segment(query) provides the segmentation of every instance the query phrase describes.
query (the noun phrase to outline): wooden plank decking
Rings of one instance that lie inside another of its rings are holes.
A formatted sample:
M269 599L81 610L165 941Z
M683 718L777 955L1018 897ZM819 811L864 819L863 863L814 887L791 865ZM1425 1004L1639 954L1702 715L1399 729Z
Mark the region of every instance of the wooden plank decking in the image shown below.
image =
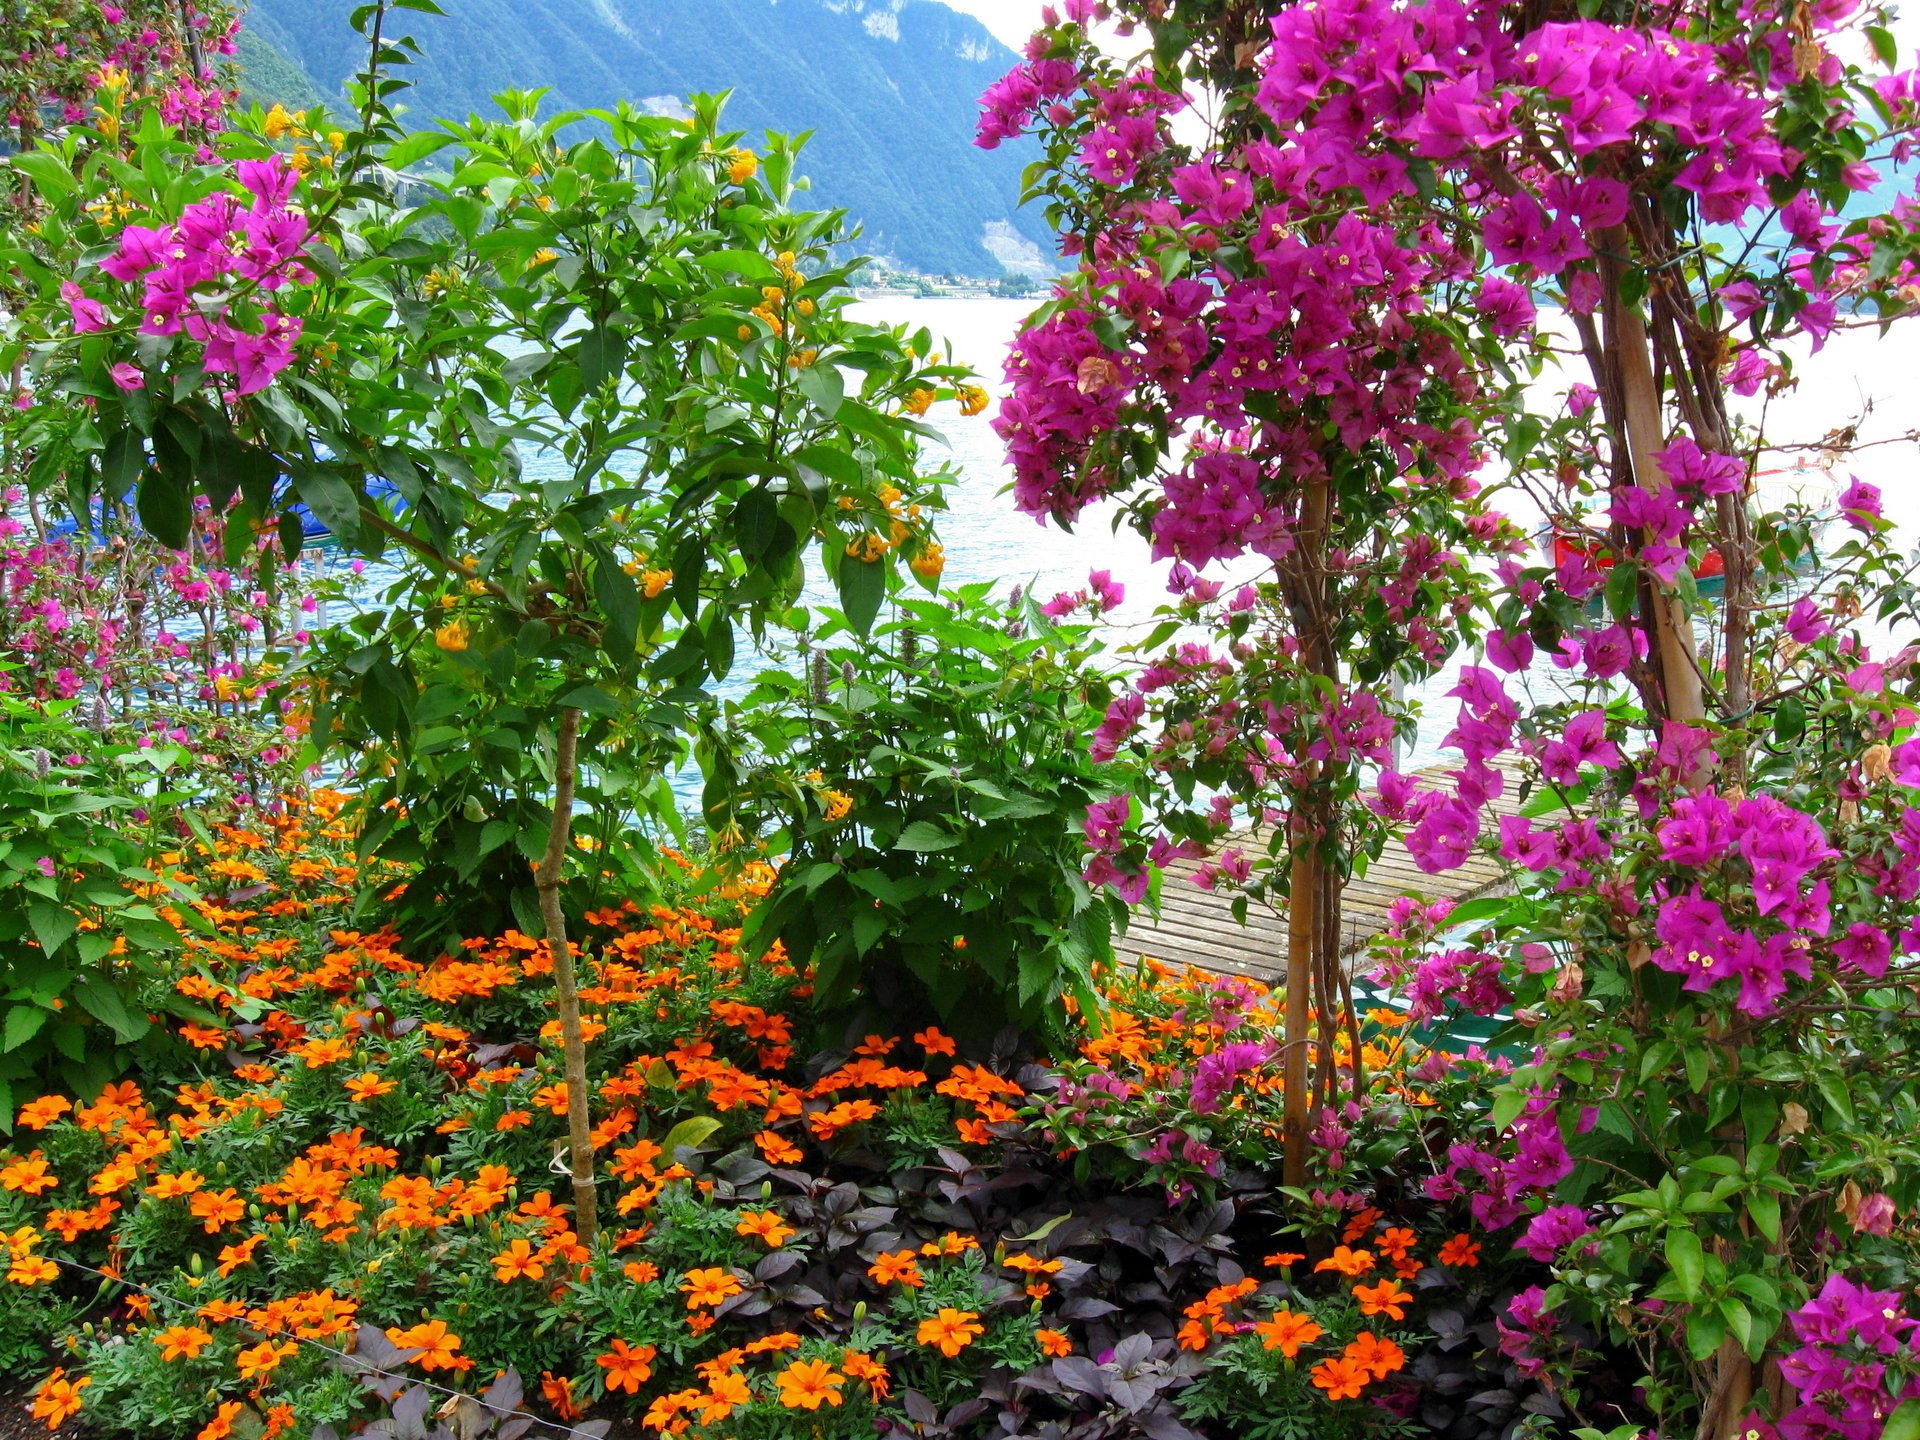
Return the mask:
M1143 909L1116 946L1117 957L1128 964L1143 956L1175 965L1190 965L1274 983L1284 977L1288 927L1283 915L1257 902L1251 905L1244 926L1233 920L1230 892L1210 892L1191 883L1199 863L1181 862L1169 867L1162 888L1161 918L1155 925ZM1403 844L1396 838L1362 876L1349 881L1342 895L1343 952L1351 958L1384 928L1389 903L1404 894L1463 900L1496 889L1506 873L1500 863L1477 854L1462 868L1435 876L1420 870ZM1495 815L1518 813L1516 775L1509 774L1506 793L1492 806ZM1442 766L1419 772L1417 778L1429 786L1449 785ZM1265 839L1246 833L1233 838L1248 852L1265 852Z

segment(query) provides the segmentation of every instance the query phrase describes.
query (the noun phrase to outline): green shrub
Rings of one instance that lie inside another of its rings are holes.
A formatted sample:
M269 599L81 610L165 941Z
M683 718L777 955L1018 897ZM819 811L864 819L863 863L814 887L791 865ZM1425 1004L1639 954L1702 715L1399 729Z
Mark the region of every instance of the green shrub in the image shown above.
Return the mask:
M896 620L862 641L834 613L798 673L768 673L730 714L732 726L752 733L754 756L733 783L744 813L778 828L774 843L789 850L773 892L748 925L755 944L783 943L792 959L814 964L817 1002L829 1008L864 1002L899 1024L919 1013L976 1036L1010 1024L1034 1031L1057 1027L1067 996L1091 1012L1097 1003L1090 976L1113 952L1112 934L1124 923L1125 906L1084 882L1082 824L1088 805L1127 781L1126 772L1091 762L1084 738L1098 723L1116 686L1091 627L1054 623L1030 601L1001 602L976 584L956 590L950 602L903 600Z
M17 1098L29 1098L57 1085L91 1094L135 1059L142 1044L168 1041L146 1013L156 1005L191 1014L191 1009L158 978L156 961L180 950L180 933L155 905L192 896L178 880L160 876L161 839L153 817L177 806L182 798L165 789L168 773L186 757L180 747L110 744L69 719L74 702L39 702L0 693L0 1118L10 1117ZM194 912L184 902L175 913L184 920Z

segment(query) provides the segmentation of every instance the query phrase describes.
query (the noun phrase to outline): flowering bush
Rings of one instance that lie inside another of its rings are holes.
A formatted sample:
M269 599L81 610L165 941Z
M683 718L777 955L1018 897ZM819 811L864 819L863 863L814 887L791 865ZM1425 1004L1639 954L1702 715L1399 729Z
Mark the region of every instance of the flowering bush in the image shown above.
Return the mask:
M993 1069L938 1029L820 1044L793 1008L808 983L775 949L757 965L741 960L740 918L769 875L665 899L594 909L579 956L592 1062L594 1141L607 1175L608 1230L588 1246L548 1187L568 1108L544 944L514 930L418 960L387 935L342 928L357 876L336 858L352 841L333 796L246 830L227 827L184 854L181 875L204 885L244 864L259 876L200 908L213 933L189 936L174 988L212 1016L175 1027L197 1060L166 1081L114 1084L89 1101L56 1093L19 1106L16 1144L0 1157L0 1218L12 1265L0 1290L0 1340L21 1358L46 1340L50 1314L66 1325L35 1405L56 1426L76 1409L132 1435L225 1435L229 1427L352 1424L410 1377L476 1394L507 1367L526 1377L544 1414L627 1413L662 1433L784 1436L801 1413L825 1435L1047 1433L1066 1425L1087 1436L1243 1434L1236 1408L1270 1391L1275 1412L1370 1433L1418 1398L1442 1346L1480 1356L1461 1373L1495 1375L1506 1360L1463 1333L1463 1296L1488 1305L1476 1244L1427 1204L1391 1216L1350 1188L1284 1198L1258 1148L1227 1137L1271 1126L1271 1074L1234 1065L1193 1093L1210 1060L1234 1043L1270 1044L1271 999L1253 988L1154 970L1103 980L1110 1019L1069 1064ZM1224 1161L1205 1192L1170 1196L1152 1125L1222 1138ZM1126 1086L1138 1143L1071 1113L1097 1069ZM1389 1039L1371 1062L1417 1100Z
M284 574L257 562L265 538L229 548L225 522L201 502L185 550L169 550L109 506L100 534L45 520L16 487L0 495L0 567L7 604L0 618L0 645L15 668L0 675L0 687L41 700L74 700L74 713L99 735L139 745L185 745L195 762L195 781L211 795L245 796L247 803L272 804L296 777L304 717L292 698L268 699L284 664L310 642L324 601L345 591L343 579L326 575L316 554Z
M798 674L766 673L732 711L752 744L739 743L736 815L778 827L766 842L785 858L773 893L748 927L756 945L777 937L790 955L811 964L816 1003L843 1008L858 1001L872 1024L936 1019L965 1038L986 1040L1004 1025L1058 1034L1069 1002L1088 1015L1100 1008L1093 975L1113 959L1112 931L1125 909L1080 878L1082 829L1089 804L1120 777L1098 773L1076 740L1099 717L1113 684L1090 626L1050 618L1028 596L1001 601L976 584L940 600L904 600L869 641L828 611L817 641L800 652ZM709 783L730 784L723 769Z
M0 1111L7 1112L32 1089L54 1081L91 1091L124 1069L137 1051L169 1038L154 1025L148 1010L187 1014L191 1003L171 992L161 961L176 959L181 941L174 924L195 895L174 872L169 852L186 833L170 820L189 755L176 744L112 745L72 720L73 700L42 705L0 691L0 958Z

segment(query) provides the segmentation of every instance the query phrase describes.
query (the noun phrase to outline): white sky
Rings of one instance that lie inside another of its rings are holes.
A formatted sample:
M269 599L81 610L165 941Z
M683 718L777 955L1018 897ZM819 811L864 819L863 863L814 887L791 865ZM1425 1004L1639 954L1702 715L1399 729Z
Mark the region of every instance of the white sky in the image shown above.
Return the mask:
M952 8L978 18L999 40L1018 52L1038 25L1043 0L944 0Z

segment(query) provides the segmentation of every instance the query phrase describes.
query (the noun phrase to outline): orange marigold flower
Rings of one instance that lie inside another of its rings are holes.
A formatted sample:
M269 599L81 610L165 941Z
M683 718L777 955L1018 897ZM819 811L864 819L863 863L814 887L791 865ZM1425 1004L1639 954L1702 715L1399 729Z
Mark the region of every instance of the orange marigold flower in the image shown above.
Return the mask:
M47 1163L41 1151L35 1150L29 1155L0 1168L0 1188L33 1195L55 1188L59 1183L58 1178L49 1172Z
M1454 1236L1442 1245L1437 1257L1443 1265L1459 1267L1477 1267L1479 1261L1480 1245L1463 1232Z
M460 1337L450 1332L443 1321L435 1319L406 1329L388 1328L385 1333L388 1340L403 1350L419 1352L406 1357L425 1371L469 1369L474 1363L470 1358L457 1355L462 1343Z
M1286 1359L1294 1359L1302 1345L1310 1344L1324 1333L1322 1327L1309 1316L1282 1307L1266 1320L1255 1325L1254 1330L1261 1337L1266 1350L1280 1350Z
M1385 1377L1404 1367L1406 1362L1404 1351L1391 1339L1376 1336L1371 1332L1362 1330L1344 1350L1343 1358L1366 1369L1376 1379Z
M1362 1313L1367 1316L1385 1314L1397 1321L1405 1318L1405 1307L1414 1297L1408 1292L1402 1291L1394 1279L1383 1279L1372 1286L1356 1285L1352 1293L1361 1304Z
M1402 1261L1417 1241L1417 1236L1411 1229L1397 1227L1386 1229L1376 1242L1380 1250L1396 1262Z
M26 1287L53 1282L58 1276L58 1265L45 1257L29 1255L15 1255L6 1276L9 1282Z
M82 1409L80 1391L92 1383L90 1376L70 1381L64 1368L55 1368L36 1389L31 1413L34 1418L46 1421L49 1430L58 1429L63 1423Z
M954 1358L984 1332L984 1327L978 1323L978 1313L942 1306L937 1315L921 1322L915 1335L919 1344L936 1346L948 1358Z
M1342 1238L1347 1244L1352 1244L1368 1233L1383 1216L1383 1212L1377 1208L1369 1207L1356 1213L1347 1223Z
M232 1433L236 1420L244 1408L243 1402L230 1401L221 1403L214 1419L208 1422L198 1433L196 1440L226 1440Z
M1035 1338L1044 1354L1053 1357L1064 1357L1072 1352L1072 1344L1070 1338L1064 1333L1058 1330L1047 1328L1036 1329Z
M1305 1253L1295 1252L1278 1252L1264 1257L1262 1264L1268 1268L1285 1269L1289 1268L1294 1264L1306 1258Z
M1336 1247L1330 1256L1317 1263L1314 1267L1315 1272L1334 1271L1351 1278L1369 1273L1375 1266L1374 1256L1367 1250L1353 1250L1343 1245Z
M240 1351L235 1358L239 1375L244 1379L254 1379L268 1375L286 1358L294 1354L299 1347L292 1341L276 1344L269 1340Z
M211 1343L213 1338L209 1332L197 1326L185 1325L172 1325L153 1334L152 1339L161 1350L163 1360L169 1362L182 1357L192 1359Z
M1342 1357L1325 1359L1312 1370L1312 1384L1326 1392L1329 1401L1359 1397L1371 1379L1370 1370L1350 1359Z
M607 1372L605 1382L608 1390L619 1390L637 1395L640 1389L652 1376L652 1363L658 1351L650 1344L631 1348L624 1339L617 1338L611 1341L609 1352L598 1357L596 1363Z
M532 1117L530 1112L522 1110L510 1110L505 1112L496 1120L494 1128L498 1132L506 1132L530 1124Z
M842 1368L849 1377L866 1383L875 1398L886 1398L890 1392L889 1375L885 1365L867 1353L851 1349L843 1351Z
M204 1231L209 1234L217 1233L223 1226L239 1221L245 1212L245 1205L236 1190L229 1188L218 1191L198 1191L189 1196L189 1208L192 1215L204 1222Z
M22 1106L15 1120L19 1126L36 1131L46 1128L72 1109L72 1102L64 1096L52 1095L39 1098Z
M884 1285L897 1283L910 1288L920 1288L924 1286L924 1279L919 1270L915 1252L911 1250L881 1253L869 1267L867 1273L877 1284Z
M955 1041L935 1027L930 1027L914 1034L913 1039L925 1053L931 1055L935 1054L953 1056L957 1053Z
M751 1387L745 1376L734 1370L713 1374L709 1379L707 1395L703 1398L699 1424L708 1425L728 1418L736 1408L750 1404L753 1399Z
M545 1275L545 1267L542 1257L525 1238L516 1238L510 1242L506 1249L492 1257L496 1278L503 1284L522 1277L536 1281Z
M778 1352L796 1348L801 1344L800 1336L791 1332L778 1332L748 1343L744 1352L749 1355Z
M822 1404L837 1406L844 1402L840 1391L846 1379L824 1361L796 1361L778 1374L780 1404L789 1409L818 1410Z
M568 1421L578 1418L583 1414L583 1410L573 1396L573 1381L567 1377L556 1377L549 1371L543 1371L541 1385L543 1397L561 1421Z
M793 1228L785 1224L776 1211L744 1212L735 1227L737 1234L759 1238L771 1248L779 1248L796 1233Z
M167 1199L195 1193L205 1184L203 1177L193 1170L175 1173L163 1173L155 1178L147 1193L157 1199Z
M354 1101L365 1102L390 1093L399 1087L397 1082L384 1078L373 1072L367 1072L346 1080L344 1087Z
M687 1306L690 1310L719 1305L732 1296L741 1293L744 1288L740 1281L724 1268L713 1267L692 1270L686 1274L678 1288L687 1295Z
M768 1163L777 1165L798 1163L803 1157L803 1153L780 1134L772 1130L765 1130L754 1135L754 1143Z

